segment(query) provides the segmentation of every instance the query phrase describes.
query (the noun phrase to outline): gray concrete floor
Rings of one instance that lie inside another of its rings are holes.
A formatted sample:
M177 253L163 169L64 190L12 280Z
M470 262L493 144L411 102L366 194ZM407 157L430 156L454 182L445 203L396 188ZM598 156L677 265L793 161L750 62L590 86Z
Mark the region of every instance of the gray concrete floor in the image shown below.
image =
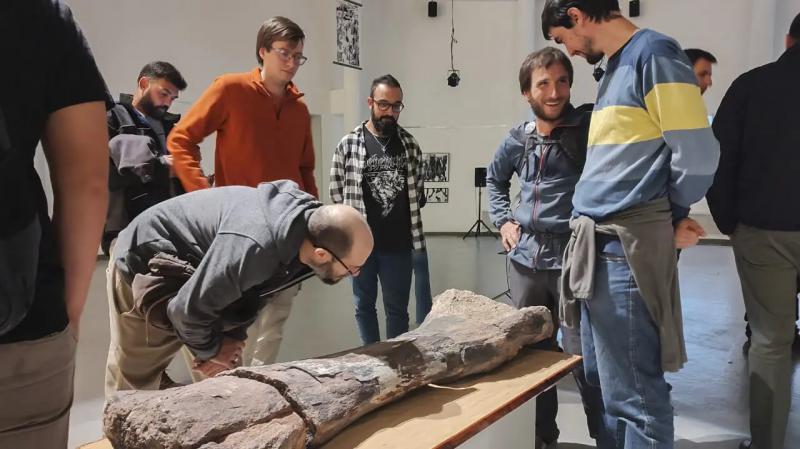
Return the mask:
M748 433L747 386L747 363L740 349L744 340L743 305L730 248L722 246L699 246L683 252L680 263L680 276L686 337L690 362L680 373L669 375L676 414L676 449L735 449L742 437ZM350 283L345 281L331 288L315 280L305 283L288 322L279 360L300 359L339 351L359 344L354 321ZM71 418L70 449L101 437L101 417L103 401L103 379L109 332L105 285L105 262L98 262L83 320L77 359L76 392ZM460 237L435 236L428 239L433 294L449 288L469 289L488 296L495 296L506 289L504 257L498 255L499 241L485 237L463 241ZM594 447L588 435L578 393L571 378L567 377L559 384L561 448L580 449ZM796 358L793 382L793 402L786 448L800 448L800 372ZM524 426L526 409L521 410L514 419L522 425L505 426L503 432L518 432L517 441L532 442L532 426ZM468 446L490 449L521 449L530 445L500 447L495 444L477 444L480 438ZM172 373L176 379L186 379L185 369L177 362Z

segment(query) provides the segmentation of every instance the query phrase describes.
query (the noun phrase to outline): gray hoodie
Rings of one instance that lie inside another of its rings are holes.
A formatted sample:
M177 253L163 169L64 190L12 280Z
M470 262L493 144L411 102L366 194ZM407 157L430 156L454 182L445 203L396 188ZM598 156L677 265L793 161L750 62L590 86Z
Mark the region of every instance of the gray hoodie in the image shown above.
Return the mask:
M263 303L244 307L241 303L256 300L253 289L277 276L285 276L289 267L296 266L300 247L307 235L307 220L311 213L321 205L313 196L302 191L291 180L260 184L257 188L233 186L196 191L163 202L145 211L120 233L113 254L116 266L125 280L130 284L136 273L147 274L147 262L158 252L172 254L196 266L196 271L168 304L167 314L179 338L202 359L213 357L218 352L223 333L250 323Z

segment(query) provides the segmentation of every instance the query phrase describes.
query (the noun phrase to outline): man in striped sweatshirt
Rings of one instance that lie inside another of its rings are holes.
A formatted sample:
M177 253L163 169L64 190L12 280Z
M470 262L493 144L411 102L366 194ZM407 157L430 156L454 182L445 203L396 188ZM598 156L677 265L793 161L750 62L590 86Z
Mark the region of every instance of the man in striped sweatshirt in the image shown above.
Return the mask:
M706 111L691 65L677 41L651 30L640 29L621 15L617 0L547 0L542 15L543 36L564 45L571 56L580 55L593 65L608 58L606 73L601 80L590 126L586 165L574 192L573 234L564 257L562 307L575 306L563 315L567 325L580 323L587 378L600 383L607 415L607 424L622 448L673 448L673 413L664 372L680 370L686 360L677 278L675 249L694 245L705 232L688 214L690 205L702 198L712 182L719 155L719 146L709 126Z

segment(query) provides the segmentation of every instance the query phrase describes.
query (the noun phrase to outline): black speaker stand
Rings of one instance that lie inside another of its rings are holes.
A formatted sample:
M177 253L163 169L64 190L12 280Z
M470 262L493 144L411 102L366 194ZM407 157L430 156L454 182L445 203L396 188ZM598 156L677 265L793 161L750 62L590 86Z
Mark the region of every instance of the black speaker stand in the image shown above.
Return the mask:
M482 224L486 231L482 234L488 234L497 239L498 237L491 229L481 218L480 212L481 208L482 191L482 187L477 187L478 195L477 212L477 216L476 220L466 233L462 236L462 240L463 240L470 236L479 237L482 235L481 229Z

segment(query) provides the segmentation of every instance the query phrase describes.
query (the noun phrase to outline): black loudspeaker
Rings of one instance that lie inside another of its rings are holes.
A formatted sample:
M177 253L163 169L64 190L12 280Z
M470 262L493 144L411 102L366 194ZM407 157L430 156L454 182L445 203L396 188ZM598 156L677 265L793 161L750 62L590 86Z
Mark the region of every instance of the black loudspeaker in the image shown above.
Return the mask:
M639 17L640 15L640 0L631 0L629 4L629 16L632 17Z
M437 17L438 13L438 6L437 1L429 1L428 4L428 17Z
M476 167L474 174L474 187L486 187L486 179L487 171L485 167Z

